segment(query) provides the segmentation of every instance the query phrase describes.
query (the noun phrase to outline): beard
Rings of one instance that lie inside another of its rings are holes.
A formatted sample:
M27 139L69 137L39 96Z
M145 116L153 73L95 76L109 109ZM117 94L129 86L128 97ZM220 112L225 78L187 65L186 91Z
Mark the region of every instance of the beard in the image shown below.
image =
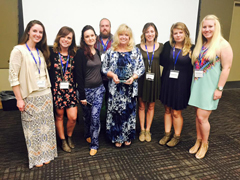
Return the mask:
M110 32L106 33L108 34L100 32L100 36L104 39L109 38L109 37L111 33Z

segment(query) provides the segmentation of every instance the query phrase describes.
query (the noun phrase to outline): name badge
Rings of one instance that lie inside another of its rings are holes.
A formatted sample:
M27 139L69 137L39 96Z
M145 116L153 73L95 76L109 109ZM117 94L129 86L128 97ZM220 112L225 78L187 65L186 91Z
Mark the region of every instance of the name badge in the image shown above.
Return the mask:
M194 73L195 77L203 77L203 71L201 70L195 70Z
M105 57L105 53L104 52L101 56L101 61L102 63Z
M154 73L152 73L146 72L146 80L150 81L154 81Z
M38 87L43 88L45 87L45 82L46 84L45 80L38 80L37 83Z
M69 82L67 81L62 81L64 82L60 82L60 89L69 89Z
M179 73L179 71L177 70L170 70L170 73L169 78L178 79Z

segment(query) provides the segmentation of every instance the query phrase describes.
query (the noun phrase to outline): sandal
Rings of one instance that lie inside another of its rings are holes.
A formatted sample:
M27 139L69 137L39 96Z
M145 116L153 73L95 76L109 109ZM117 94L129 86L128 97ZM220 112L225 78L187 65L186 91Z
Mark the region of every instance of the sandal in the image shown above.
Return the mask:
M124 144L126 146L130 146L131 145L131 141L125 141Z
M115 147L120 148L122 145L122 143L116 142L115 145Z

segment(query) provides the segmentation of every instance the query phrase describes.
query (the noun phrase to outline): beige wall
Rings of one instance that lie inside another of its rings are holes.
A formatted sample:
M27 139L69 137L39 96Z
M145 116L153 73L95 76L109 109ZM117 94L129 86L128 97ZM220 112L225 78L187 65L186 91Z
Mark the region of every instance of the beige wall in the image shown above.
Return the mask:
M232 18L234 4L234 0L202 0L201 6L200 21L207 15L210 14L215 14L220 20L221 25L222 27L222 31L224 38L228 41L229 41L231 28ZM229 81L240 81L240 74L239 70L240 64L239 58L240 60L239 53L236 52L236 48L234 47L233 47L233 52L234 56L233 63L228 80ZM240 0L237 0L237 2L240 2ZM236 46L234 45L232 44L232 46ZM234 52L235 50L235 54Z
M1 52L0 63L0 91L5 90L11 89L8 82L8 63L9 55L14 45L16 45L18 40L18 0L0 0L0 22L1 26L0 31L0 40L1 38L0 45ZM234 0L202 0L201 7L200 20L205 16L209 14L214 14L218 16L220 20L222 27L222 31L225 38L229 40L231 25L232 15ZM228 81L240 81L240 74L237 68L232 68L230 76ZM237 59L240 59L240 57L234 56L234 67L240 67L240 65ZM237 74L239 78L232 78L232 74L236 75Z
M229 41L232 47L234 53L233 62L229 77L228 79L229 79L232 81L239 81L240 77L239 69L240 65L240 55L239 46L240 38L239 34L240 24L240 1L236 2L236 4L233 10L233 13L231 27L229 39Z
M8 81L8 62L10 53L14 45L18 44L18 0L0 0L0 22L1 26L0 31L0 40L1 38L0 45L1 52L0 61L0 91L6 90L10 90L11 88Z

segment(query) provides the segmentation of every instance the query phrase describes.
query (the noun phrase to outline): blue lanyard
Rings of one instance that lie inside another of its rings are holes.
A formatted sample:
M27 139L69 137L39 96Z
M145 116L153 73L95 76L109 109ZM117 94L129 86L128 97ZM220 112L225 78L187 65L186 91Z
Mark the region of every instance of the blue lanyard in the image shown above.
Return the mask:
M175 58L174 69L175 71L175 66L177 62L177 60L179 56L180 52L181 54L182 49L179 51L176 57L176 60L175 57L175 45L173 48L173 61Z
M204 50L203 51L204 46L202 46L201 51L200 55L199 53L199 59L198 57L199 61L199 66L200 68L202 61L203 56L204 58L204 52L208 50L208 48L207 48Z
M109 39L107 40L106 45L104 44L102 39L101 37L101 41L103 48L104 53L105 52L107 48L108 42L109 44Z
M37 62L29 47L27 44L28 43L24 43L26 44L26 46L31 54L35 62L35 63L37 66L39 74L40 74L40 71L41 61L38 48L36 48L38 54L39 62L39 66L38 68Z
M69 54L68 56L66 66L64 71L63 67L64 68L62 61L61 54L58 52L60 60L61 60L61 68L63 79L67 70L69 59Z
M153 49L151 61L150 60L149 54L147 49L147 45L145 45L145 47L147 51L148 60L149 64L149 68L151 69L151 67L154 56L155 45L154 43Z

